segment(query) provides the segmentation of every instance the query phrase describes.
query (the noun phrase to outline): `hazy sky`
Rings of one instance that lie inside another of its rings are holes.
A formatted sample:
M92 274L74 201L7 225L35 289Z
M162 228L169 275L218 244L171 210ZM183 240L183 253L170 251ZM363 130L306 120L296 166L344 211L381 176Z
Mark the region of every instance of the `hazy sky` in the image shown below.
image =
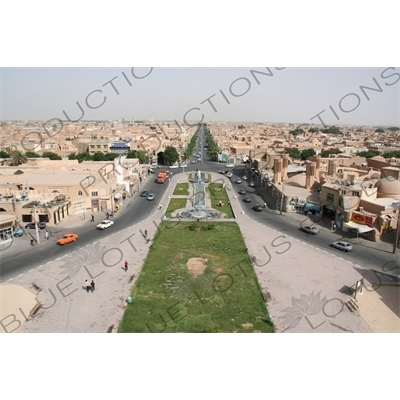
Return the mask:
M63 112L71 119L94 120L124 119L146 120L150 119L182 121L185 115L187 121L200 121L203 113L205 121L283 122L300 123L322 123L317 117L311 119L318 114L325 124L400 126L400 68L383 67L379 68L279 68L273 67L225 68L136 68L124 67L120 68L2 68L0 75L2 98L0 120L48 120L52 118L68 119ZM80 103L84 113L79 108L76 102ZM363 86L375 89L363 90ZM187 112L195 107L201 109Z

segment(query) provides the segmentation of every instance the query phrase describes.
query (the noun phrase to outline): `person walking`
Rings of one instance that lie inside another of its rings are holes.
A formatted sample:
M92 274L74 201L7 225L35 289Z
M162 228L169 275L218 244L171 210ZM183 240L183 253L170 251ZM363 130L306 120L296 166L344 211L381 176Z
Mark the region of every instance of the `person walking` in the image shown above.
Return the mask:
M146 229L144 233L145 237L146 239L147 237L147 231Z
M92 213L91 218L91 222L94 222L94 216Z
M46 229L45 236L45 240L48 240L49 238L49 233Z
M126 260L124 264L125 270L126 272L128 269L128 263Z
M87 281L89 280L85 280L85 286L88 293L91 288L91 286L89 282Z
M91 284L91 287L92 293L95 289L95 284L94 280L92 280L90 286Z

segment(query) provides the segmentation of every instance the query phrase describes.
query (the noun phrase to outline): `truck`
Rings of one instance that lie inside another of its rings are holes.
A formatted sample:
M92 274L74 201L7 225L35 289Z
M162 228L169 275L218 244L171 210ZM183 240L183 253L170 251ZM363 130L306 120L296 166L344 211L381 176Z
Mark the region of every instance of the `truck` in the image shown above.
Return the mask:
M168 177L168 171L166 170L162 170L158 175L157 179L157 183L164 183Z

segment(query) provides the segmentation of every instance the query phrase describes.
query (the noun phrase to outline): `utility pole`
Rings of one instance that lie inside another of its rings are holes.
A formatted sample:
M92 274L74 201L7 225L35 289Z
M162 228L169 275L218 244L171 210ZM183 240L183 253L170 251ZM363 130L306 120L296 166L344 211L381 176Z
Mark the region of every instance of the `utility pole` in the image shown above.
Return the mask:
M393 250L393 254L396 254L398 242L400 227L399 215L400 207L400 202L396 202L398 203L392 203L393 208L397 208L398 212L397 215L397 224L395 236L395 240Z
M36 237L37 244L40 244L40 236L39 234L37 221L36 216L36 206L33 206L33 214L35 227Z
M111 208L112 209L110 210L112 215L114 212L113 199L112 186L110 189L110 196Z
M282 188L280 209L280 215L282 215L282 211L284 202L284 183L282 183Z

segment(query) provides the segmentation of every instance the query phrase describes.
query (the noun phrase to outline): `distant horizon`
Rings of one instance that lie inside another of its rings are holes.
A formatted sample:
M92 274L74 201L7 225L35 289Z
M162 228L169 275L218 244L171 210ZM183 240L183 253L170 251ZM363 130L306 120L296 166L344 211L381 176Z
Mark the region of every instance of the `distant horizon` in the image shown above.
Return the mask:
M400 126L400 68L391 67L373 68L299 68L270 67L227 68L123 68L0 68L0 84L2 88L2 106L0 110L0 121L44 121L59 119L66 122L95 121L126 120L182 121L196 124L200 122L219 123L304 124L330 126Z
M351 124L329 124L325 125L321 124L306 123L294 122L272 122L250 121L225 121L221 120L219 121L205 121L201 122L202 124L213 123L240 124L259 124L266 125L264 124L293 125L303 125L319 127L330 127L334 126L339 127L362 127L385 128L396 128L400 129L400 126L390 125L373 125ZM137 119L132 123L149 122L154 122L156 123L161 122L175 124L175 120L163 119ZM121 122L123 119L106 119L104 120L81 120L78 122L91 123L106 122L110 122L114 121ZM26 122L39 123L46 122L46 120L0 120L0 122ZM69 123L79 123L74 121L62 120L63 124L65 125ZM195 121L189 121L187 122L193 122L193 124L189 126L194 127L197 122ZM125 119L125 124L131 121L130 119ZM184 121L181 125L185 125Z

